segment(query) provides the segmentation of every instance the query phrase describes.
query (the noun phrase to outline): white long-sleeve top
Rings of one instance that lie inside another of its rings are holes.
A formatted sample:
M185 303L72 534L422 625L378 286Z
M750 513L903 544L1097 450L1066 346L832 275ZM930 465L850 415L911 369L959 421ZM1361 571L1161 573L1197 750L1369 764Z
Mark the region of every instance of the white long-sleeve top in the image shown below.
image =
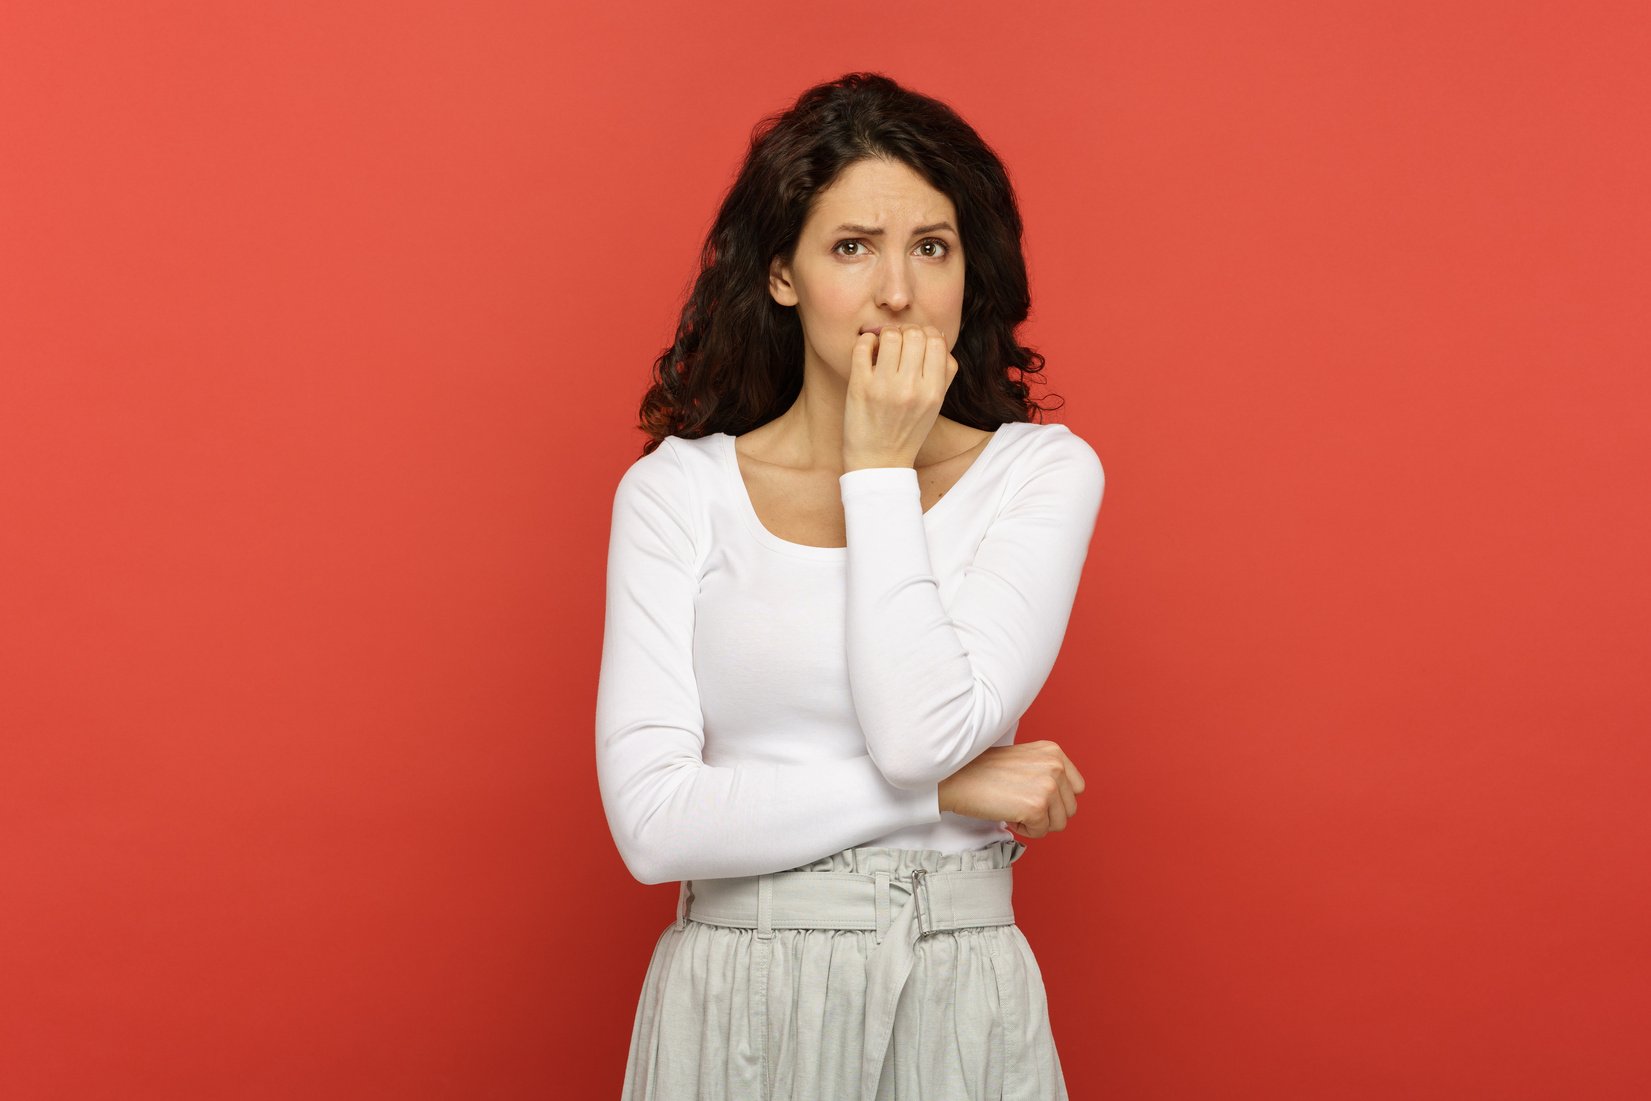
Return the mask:
M1018 721L1048 678L1063 639L1101 502L1105 474L1094 449L1064 425L1003 423L955 485L925 513L914 468L865 468L840 475L847 547L816 547L783 540L762 526L738 468L734 436L670 437L626 469L614 496L608 558L604 633L596 707L596 759L601 801L618 850L630 873L643 883L762 874L796 867L849 847L868 845L962 851L1014 836L1002 824L939 811L937 784L989 747L1012 743Z

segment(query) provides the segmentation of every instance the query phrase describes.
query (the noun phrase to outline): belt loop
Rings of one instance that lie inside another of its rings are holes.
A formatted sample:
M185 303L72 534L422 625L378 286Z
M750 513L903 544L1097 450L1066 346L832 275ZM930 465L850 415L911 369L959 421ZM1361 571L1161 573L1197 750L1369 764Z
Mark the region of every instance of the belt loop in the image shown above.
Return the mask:
M873 872L875 895L876 942L880 944L887 933L891 923L890 913L891 909L890 892L891 874L886 871Z
M927 878L929 873L927 869L919 868L914 870L911 877L912 904L919 937L932 931L932 913Z
M689 901L691 894L690 880L682 880L679 885L679 895L676 914L675 927L679 931L685 928L688 919Z
M759 878L758 893L758 905L756 935L759 940L769 940L773 937L772 922L772 909L773 879L772 874L764 874Z

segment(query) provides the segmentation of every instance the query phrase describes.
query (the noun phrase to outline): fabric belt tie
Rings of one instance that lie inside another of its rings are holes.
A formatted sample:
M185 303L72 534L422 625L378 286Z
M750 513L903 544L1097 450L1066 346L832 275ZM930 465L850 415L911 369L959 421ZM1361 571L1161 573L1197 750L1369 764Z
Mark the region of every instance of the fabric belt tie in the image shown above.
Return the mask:
M756 1002L762 1007L757 1034L767 1051L766 990L774 929L875 929L878 946L868 957L866 1007L861 1086L861 1101L874 1101L891 1040L898 1000L912 969L919 938L936 932L1013 924L1012 867L932 871L918 869L903 877L884 872L782 872L756 876L682 882L679 897L676 927L681 928L688 919L719 926L755 929L753 980L765 995ZM765 1093L773 1088L765 1055Z

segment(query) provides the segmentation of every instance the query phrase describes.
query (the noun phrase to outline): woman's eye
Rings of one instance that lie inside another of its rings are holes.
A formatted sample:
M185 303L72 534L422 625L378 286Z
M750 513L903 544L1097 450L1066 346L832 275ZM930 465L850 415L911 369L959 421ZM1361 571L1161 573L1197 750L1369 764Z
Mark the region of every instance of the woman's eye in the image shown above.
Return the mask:
M924 254L931 258L949 253L950 247L947 243L939 239L931 238L925 240L919 244L919 248L931 245L937 246L943 251L937 254L932 252ZM859 255L859 252L851 253L844 253L840 251L846 246L859 246L863 243L858 239L846 239L834 245L833 252L839 255Z

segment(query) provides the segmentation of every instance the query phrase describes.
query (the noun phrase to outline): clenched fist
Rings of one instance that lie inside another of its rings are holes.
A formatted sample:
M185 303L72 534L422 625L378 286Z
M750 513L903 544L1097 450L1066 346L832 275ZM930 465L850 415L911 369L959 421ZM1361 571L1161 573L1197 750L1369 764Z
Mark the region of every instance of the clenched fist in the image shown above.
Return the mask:
M868 467L911 466L937 420L946 392L959 367L949 350L946 335L933 325L888 325L878 333L861 333L853 348L844 415L843 452L845 472Z
M1064 828L1077 809L1076 795L1084 791L1084 779L1056 742L1046 740L988 748L956 773L939 783L940 809L968 817L1005 822L1011 831L1034 839Z

